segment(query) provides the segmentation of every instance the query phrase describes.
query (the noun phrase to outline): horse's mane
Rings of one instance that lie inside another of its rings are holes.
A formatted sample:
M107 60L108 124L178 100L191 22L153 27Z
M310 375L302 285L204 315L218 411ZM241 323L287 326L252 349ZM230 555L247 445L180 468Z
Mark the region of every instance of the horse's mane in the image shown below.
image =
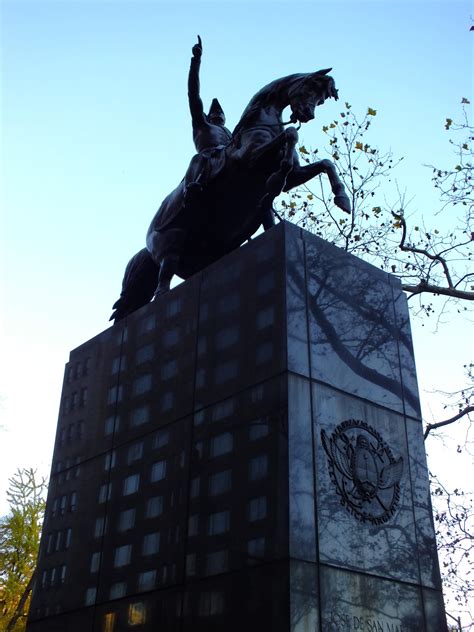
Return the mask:
M282 92L287 93L314 74L315 73L296 73L273 81L265 86L254 95L246 107L238 123L233 132L234 137L246 123L251 120L255 113L263 108L269 103L273 102L278 95Z

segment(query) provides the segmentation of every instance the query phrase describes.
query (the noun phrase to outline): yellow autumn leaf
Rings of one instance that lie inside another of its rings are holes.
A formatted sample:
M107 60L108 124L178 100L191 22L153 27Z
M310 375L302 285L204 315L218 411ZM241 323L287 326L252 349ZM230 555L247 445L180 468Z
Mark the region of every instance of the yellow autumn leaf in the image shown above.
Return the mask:
M299 147L299 151L302 155L303 154L309 155L309 153L306 149L304 145Z
M361 142L356 142L356 149L361 150L363 150L363 143Z
M367 114L371 116L375 116L377 112L376 110L369 107L368 110Z

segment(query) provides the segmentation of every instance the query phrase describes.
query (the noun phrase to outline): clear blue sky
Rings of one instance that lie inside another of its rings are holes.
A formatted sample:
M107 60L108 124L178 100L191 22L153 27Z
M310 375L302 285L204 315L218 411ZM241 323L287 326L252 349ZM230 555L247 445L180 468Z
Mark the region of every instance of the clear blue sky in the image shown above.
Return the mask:
M416 196L414 205L430 216L432 199L429 174L422 163L452 163L442 129L445 116L456 116L461 96L472 98L472 34L468 33L473 12L470 2L401 0L277 2L205 2L115 1L1 1L2 292L5 345L1 357L3 366L0 443L0 500L7 478L17 466L36 465L49 472L63 371L69 350L103 330L119 292L124 267L130 256L143 246L148 223L162 199L181 180L193 150L186 86L191 49L199 32L204 46L201 75L202 93L206 106L215 95L220 99L232 129L252 94L277 76L331 67L342 99L363 113L369 104L378 111L372 142L406 157L398 176L401 186ZM313 148L323 141L321 127L339 111L336 103L327 103L318 112L318 119L301 128L300 138Z

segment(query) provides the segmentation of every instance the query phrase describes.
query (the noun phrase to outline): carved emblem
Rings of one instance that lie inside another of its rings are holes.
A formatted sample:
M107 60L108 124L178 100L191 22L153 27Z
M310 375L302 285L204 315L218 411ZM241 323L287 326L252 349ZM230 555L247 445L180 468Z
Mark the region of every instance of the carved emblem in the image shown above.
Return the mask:
M403 471L403 457L395 459L389 447L378 432L366 423L359 420L347 420L337 426L330 436L322 429L321 434L322 443L328 458L330 476L341 498L341 502L359 521L382 525L392 517L398 505L400 496L400 481Z

